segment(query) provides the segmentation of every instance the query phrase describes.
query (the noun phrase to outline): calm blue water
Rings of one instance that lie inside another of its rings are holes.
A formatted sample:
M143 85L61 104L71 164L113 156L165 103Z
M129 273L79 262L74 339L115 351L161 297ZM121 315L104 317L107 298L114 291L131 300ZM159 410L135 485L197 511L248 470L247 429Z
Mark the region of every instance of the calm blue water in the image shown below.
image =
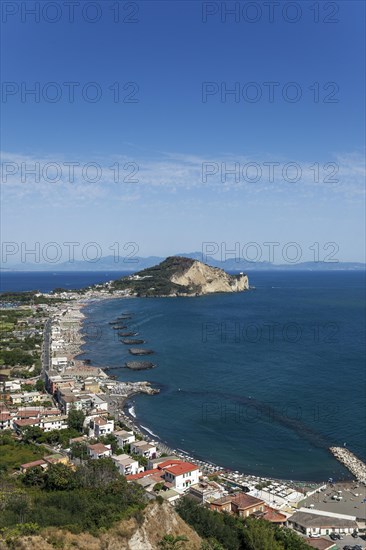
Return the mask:
M44 292L49 292L56 288L75 289L79 289L92 284L103 283L122 276L127 272L87 272L83 271L79 272L18 272L2 271L0 274L0 292L8 292L12 291L16 292L36 290Z
M154 396L137 395L134 399L137 420L173 447L186 450L198 458L210 460L223 466L255 474L291 479L316 480L349 478L349 474L327 451L328 446L344 444L366 460L364 337L365 274L352 272L260 272L251 272L250 282L257 290L238 294L224 294L194 298L126 299L91 304L87 308L85 356L98 366L122 366L129 356L126 348L118 339L108 322L127 310L134 313L133 319L125 323L144 337L148 346L156 351L154 358L159 367L150 371L134 372L124 369L112 371L122 380L149 380L161 388L161 394ZM71 281L75 274L68 274Z
M169 444L227 467L261 475L269 475L290 479L317 480L348 477L347 473L327 451L329 446L346 444L357 454L366 459L364 342L365 326L363 310L365 283L363 274L350 272L312 273L267 272L250 274L250 282L257 290L234 295L226 294L195 298L118 300L92 305L88 308L86 356L97 365L122 365L129 356L126 347L116 337L108 322L127 309L135 314L129 326L138 331L156 352L154 359L159 367L151 371L133 372L124 369L113 371L121 379L151 381L162 389L158 396L138 396L134 399L137 420Z

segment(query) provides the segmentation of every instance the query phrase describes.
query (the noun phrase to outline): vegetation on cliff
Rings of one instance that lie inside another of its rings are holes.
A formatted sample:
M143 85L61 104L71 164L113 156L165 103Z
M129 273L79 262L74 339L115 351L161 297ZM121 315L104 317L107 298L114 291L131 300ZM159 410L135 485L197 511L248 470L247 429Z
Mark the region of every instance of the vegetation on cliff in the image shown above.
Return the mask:
M146 504L146 497L142 488L136 484L130 483L120 474L111 459L88 460L76 468L60 463L51 465L45 470L39 467L30 468L24 475L13 476L11 470L15 463L19 466L19 460L34 460L44 455L45 449L27 443L15 442L11 436L5 433L0 436L0 453L3 458L2 463L3 467L0 473L0 535L16 529L22 533L23 525L32 525L33 531L51 526L63 528L75 533L87 531L96 534L102 529L108 529L116 522L124 518L139 517Z
M206 540L206 550L309 550L309 546L293 531L281 528L264 520L250 518L242 519L231 514L215 512L197 504L191 499L186 497L180 500L176 508L183 520L196 530L199 535Z
M139 296L150 296L193 295L202 293L202 281L195 283L192 281L187 284L177 284L177 280L182 277L195 265L201 265L207 272L207 283L211 283L212 281L221 277L231 280L234 282L239 280L241 276L233 275L227 275L224 271L217 268L213 268L190 258L176 256L172 256L155 266L143 270L133 275L121 278L112 283L112 290L130 290Z

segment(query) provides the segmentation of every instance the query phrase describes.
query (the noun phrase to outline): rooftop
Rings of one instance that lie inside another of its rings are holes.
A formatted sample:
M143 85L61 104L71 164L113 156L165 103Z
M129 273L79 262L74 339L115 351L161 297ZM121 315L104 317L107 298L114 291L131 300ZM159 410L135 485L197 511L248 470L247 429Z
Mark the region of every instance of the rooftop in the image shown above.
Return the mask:
M140 440L142 441L137 441L133 443L133 445L134 447L145 448L145 446L149 446L151 448L155 446L151 444L144 440Z
M22 427L28 426L35 425L39 424L40 420L38 419L19 419L21 420L16 420L14 421L17 426Z
M100 426L106 425L110 422L105 419L101 417L97 417L94 419L94 423Z
M46 464L44 460L42 459L34 461L33 461L29 463L22 464L21 467L27 469L27 468L31 468L39 466Z
M137 461L129 456L130 455L123 454L121 455L113 455L112 458L115 461L121 464L126 465L134 463L137 463Z
M264 501L257 498L249 495L245 493L240 493L231 498L232 503L236 505L239 509L245 509L254 506L263 505Z
M164 470L176 476L182 475L182 474L194 471L199 469L197 465L187 462L182 462L179 464L175 464L175 465L164 468ZM162 465L160 465L160 468L162 468Z
M101 443L95 443L97 444L89 445L88 444L88 449L93 451L99 454L100 453L104 453L111 450L110 449L109 445L108 447L104 445Z
M348 519L337 517L332 517L321 515L314 513L303 512L299 511L294 513L289 519L291 522L295 522L305 527L313 527L330 528L334 527L343 528L357 528L356 522L352 519Z
M335 548L335 543L324 538L320 538L316 539L312 538L306 538L305 541L308 545L318 550L326 550Z
M132 431L120 430L121 431L117 431L113 432L113 435L117 436L115 437L120 437L125 438L129 437L134 434L133 433Z
M137 474L127 475L126 478L128 480L134 480L141 479L141 478L155 474L156 474L156 469L150 469L152 470L147 470L143 472L141 472Z

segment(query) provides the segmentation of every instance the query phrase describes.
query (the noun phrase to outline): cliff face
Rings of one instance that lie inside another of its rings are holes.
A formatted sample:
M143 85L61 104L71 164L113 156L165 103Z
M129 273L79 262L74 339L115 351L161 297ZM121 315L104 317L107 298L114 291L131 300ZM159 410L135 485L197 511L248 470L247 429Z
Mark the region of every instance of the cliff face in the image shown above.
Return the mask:
M57 529L46 529L42 536L26 537L17 540L16 546L17 550L51 550L58 548L69 550L159 550L159 543L165 535L186 536L185 550L199 550L201 546L201 538L180 518L171 505L165 502L161 505L155 502L146 507L143 513L143 520L138 524L135 519L123 521L117 524L106 533L96 537L87 533L75 534ZM0 550L8 548L0 542Z
M141 271L133 275L114 281L112 288L128 290L132 293L141 296L189 296L200 295L218 292L237 292L248 290L249 286L248 278L245 274L235 275L230 275L220 268L211 267L197 260L184 257L174 256L168 258L156 266Z
M172 276L171 281L176 284L186 287L197 287L200 294L205 294L219 292L236 292L248 290L249 284L247 275L233 276L218 268L211 267L198 261L194 261L190 267L182 274L177 274Z

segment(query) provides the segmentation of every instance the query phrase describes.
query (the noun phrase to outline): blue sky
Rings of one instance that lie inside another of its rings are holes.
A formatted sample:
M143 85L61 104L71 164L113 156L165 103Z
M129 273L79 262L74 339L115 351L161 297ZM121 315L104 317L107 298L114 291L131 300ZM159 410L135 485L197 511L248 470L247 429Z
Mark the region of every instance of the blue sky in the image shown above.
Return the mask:
M364 98L365 92L364 69L365 34L363 2L294 2L295 8L286 9L286 1L276 5L272 23L265 3L259 1L257 14L243 2L239 3L240 13L225 16L225 10L234 6L235 2L120 2L120 21L114 22L113 1L78 2L72 23L63 1L56 2L59 8L40 13L38 22L27 11L35 2L3 2L2 160L2 239L7 242L35 244L97 241L106 256L114 243L136 242L141 255L165 255L183 251L201 250L203 242L225 243L227 250L251 242L300 243L303 261L312 259L311 245L317 241L322 251L328 242L338 244L337 260L364 261ZM38 98L24 91L39 86ZM39 179L25 171L38 166ZM70 82L74 83L74 102L69 99ZM319 23L315 20L314 4L319 7ZM72 178L69 163L76 163ZM100 94L99 100L92 102L95 92ZM225 96L225 89L237 92ZM224 172L236 169L234 176Z

